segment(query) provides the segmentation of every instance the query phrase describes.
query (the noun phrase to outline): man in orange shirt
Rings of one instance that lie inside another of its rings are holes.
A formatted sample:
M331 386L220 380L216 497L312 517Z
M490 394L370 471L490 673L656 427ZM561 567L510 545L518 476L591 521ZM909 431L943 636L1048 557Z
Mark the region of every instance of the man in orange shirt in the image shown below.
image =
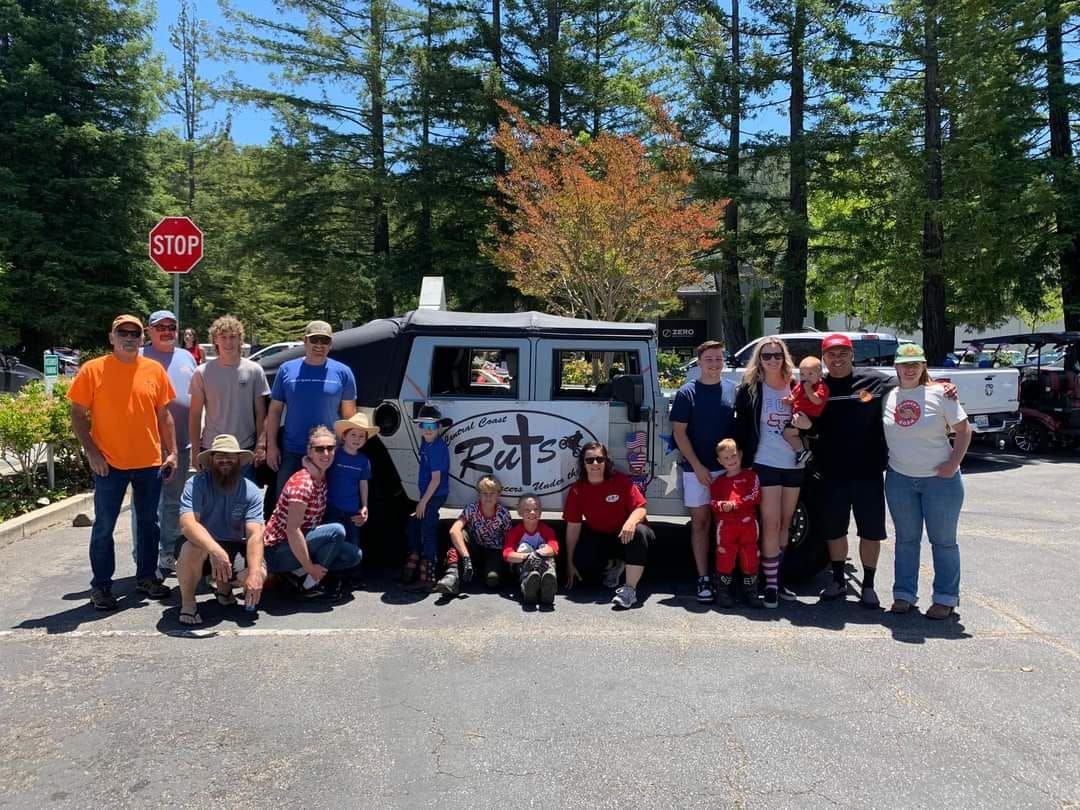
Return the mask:
M167 598L171 591L155 578L160 530L157 509L163 481L168 482L176 471L177 460L174 422L166 406L176 396L163 366L140 355L144 331L141 321L133 315L120 315L114 319L109 336L112 353L83 364L68 392L73 430L83 447L94 476L94 521L90 537L91 601L96 610L112 610L118 605L110 590L115 569L114 530L129 483L133 491L132 505L139 528L136 547L136 591L158 599Z

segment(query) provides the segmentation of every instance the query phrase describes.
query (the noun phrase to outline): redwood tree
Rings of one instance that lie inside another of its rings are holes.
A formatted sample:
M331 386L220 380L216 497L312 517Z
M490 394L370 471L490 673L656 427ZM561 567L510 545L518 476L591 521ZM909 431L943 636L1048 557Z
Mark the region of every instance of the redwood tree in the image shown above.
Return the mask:
M505 105L507 116L493 142L507 157L510 171L498 181L502 201L496 203L507 229L491 228L495 243L489 254L495 264L511 275L513 285L526 295L547 301L555 312L602 320L636 320L650 318L673 305L678 288L699 278L694 259L718 245L716 233L724 213L724 202L701 203L690 199L689 151L664 113L658 109L655 140L650 149L634 137L602 134L597 138L577 138L559 129L527 122L518 109Z

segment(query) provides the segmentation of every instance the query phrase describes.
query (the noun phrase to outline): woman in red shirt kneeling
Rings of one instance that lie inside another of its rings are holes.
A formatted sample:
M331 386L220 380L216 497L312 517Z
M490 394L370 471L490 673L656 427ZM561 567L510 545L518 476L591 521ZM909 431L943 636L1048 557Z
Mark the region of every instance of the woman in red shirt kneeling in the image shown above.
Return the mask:
M563 517L566 522L567 565L566 588L570 589L576 580L582 579L579 569L590 575L601 571L605 587L617 588L612 603L618 608L631 608L637 601L636 590L647 561L649 543L655 542L655 535L646 523L646 499L628 476L615 470L606 448L600 441L584 444L578 459L578 481L571 486L564 507ZM617 586L625 570L625 585Z

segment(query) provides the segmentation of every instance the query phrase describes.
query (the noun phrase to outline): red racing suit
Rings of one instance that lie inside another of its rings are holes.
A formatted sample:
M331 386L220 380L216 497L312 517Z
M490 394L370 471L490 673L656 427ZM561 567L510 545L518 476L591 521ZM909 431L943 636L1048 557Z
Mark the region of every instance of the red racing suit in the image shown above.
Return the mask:
M761 498L759 479L754 470L746 469L733 476L724 474L715 479L710 488L710 505L717 524L716 535L716 571L722 575L729 575L733 572L737 558L742 572L745 576L756 575L759 565L757 508ZM731 511L723 511L722 502L732 502L736 507Z

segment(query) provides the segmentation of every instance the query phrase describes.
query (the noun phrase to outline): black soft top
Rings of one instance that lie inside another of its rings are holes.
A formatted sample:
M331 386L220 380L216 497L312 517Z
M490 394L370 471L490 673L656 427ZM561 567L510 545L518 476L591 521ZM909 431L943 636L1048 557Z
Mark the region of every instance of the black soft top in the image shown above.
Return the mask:
M531 311L518 313L474 313L431 310L417 310L396 317L373 320L361 326L335 333L331 357L349 366L357 381L357 405L372 407L384 400L395 398L400 390L413 340L415 336L512 336L567 338L583 337L652 339L655 334L655 325L648 323L617 323L570 318ZM263 366L271 382L281 363L303 356L303 346L273 355Z

